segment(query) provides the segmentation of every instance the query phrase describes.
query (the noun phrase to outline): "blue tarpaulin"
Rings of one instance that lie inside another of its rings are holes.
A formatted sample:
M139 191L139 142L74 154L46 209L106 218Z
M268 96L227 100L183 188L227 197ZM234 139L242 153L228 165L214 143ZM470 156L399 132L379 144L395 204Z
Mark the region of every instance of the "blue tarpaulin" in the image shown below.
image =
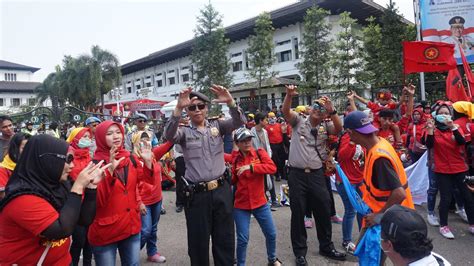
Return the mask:
M380 265L380 254L381 250L380 245L380 234L381 230L380 225L373 226L368 227L364 235L358 244L356 250L354 254L359 258L359 265ZM347 195L352 205L357 212L363 216L365 216L371 212L370 208L365 204L356 191L352 186L349 181L339 164L335 162L337 172L341 179Z

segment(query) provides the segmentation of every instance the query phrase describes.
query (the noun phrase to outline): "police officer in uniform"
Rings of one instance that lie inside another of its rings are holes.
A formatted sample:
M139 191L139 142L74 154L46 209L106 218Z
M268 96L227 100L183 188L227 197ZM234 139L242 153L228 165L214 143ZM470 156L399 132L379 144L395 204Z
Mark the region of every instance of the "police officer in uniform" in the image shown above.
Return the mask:
M323 97L314 103L307 118L302 117L295 112L290 110L292 97L297 95L296 86L290 85L285 87L287 93L284 101L282 110L285 118L293 128L289 153L289 170L288 183L290 192L291 224L291 237L293 252L296 258L296 265L307 265L306 257L307 249L307 235L304 223L304 218L308 203L316 222L317 235L319 242L319 253L323 256L337 260L345 260L345 254L341 253L336 250L332 241L332 227L330 219L330 208L331 201L323 169L324 161L327 157L326 143L329 134L337 135L342 129L342 124L329 98ZM322 120L329 114L332 121L327 123Z
M244 125L245 119L241 111L236 105L231 95L225 87L215 85L210 88L216 96L214 102L225 103L229 106L230 119L224 120L211 120L206 119L208 111L209 98L201 93L192 91L192 87L181 91L178 98L177 104L172 116L166 125L164 133L166 139L181 145L183 154L186 164L185 178L186 188L186 200L185 211L188 239L188 252L192 265L209 266L209 238L212 237L212 251L215 265L233 265L235 245L233 214L233 202L231 188L224 161L224 155L223 136ZM179 127L179 123L184 107L190 119L190 126Z
M442 39L443 42L449 43L455 45L455 51L454 58L460 58L461 56L459 49L459 46L461 46L463 50L465 56L474 55L474 40L471 36L463 35L465 20L462 16L455 16L449 20L451 35Z

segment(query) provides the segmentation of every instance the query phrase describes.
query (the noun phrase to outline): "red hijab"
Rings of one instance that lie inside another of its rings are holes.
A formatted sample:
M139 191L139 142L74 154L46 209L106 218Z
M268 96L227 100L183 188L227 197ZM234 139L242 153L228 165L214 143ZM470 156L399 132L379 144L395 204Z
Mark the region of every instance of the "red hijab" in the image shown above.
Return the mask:
M106 134L108 129L113 125L117 125L121 131L122 137L122 142L121 146L117 150L116 160L126 156L126 158L120 164L117 168L121 168L129 164L130 160L130 152L124 149L123 143L124 139L124 129L122 125L111 120L107 120L102 122L96 127L95 136L96 144L97 148L94 155L94 160L99 161L103 160L107 163L109 163L110 157L110 148L106 143Z

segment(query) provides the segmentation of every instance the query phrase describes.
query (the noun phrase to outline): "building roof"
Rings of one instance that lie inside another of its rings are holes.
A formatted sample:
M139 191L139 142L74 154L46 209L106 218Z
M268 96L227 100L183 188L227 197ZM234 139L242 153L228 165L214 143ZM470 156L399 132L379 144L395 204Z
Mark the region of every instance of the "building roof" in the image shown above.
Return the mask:
M270 12L273 25L276 29L303 21L307 9L311 8L313 5L317 5L325 9L330 10L332 14L338 14L347 11L351 12L352 17L356 18L360 24L365 24L368 17L373 16L377 18L383 14L384 8L370 0L304 0L281 8ZM150 67L174 60L178 58L190 55L192 51L193 39L184 42L156 52L144 57L125 64L120 67L123 75L131 73ZM232 25L225 28L226 37L232 42L244 39L253 34L254 32L255 21L257 16ZM410 23L408 20L401 18L406 23Z
M39 70L41 68L37 68L29 66L19 64L3 60L0 60L0 69L15 70L23 70L30 71L33 73Z
M0 81L0 92L23 93L35 93L35 89L42 83L36 82L28 82L14 81L16 82L8 81Z

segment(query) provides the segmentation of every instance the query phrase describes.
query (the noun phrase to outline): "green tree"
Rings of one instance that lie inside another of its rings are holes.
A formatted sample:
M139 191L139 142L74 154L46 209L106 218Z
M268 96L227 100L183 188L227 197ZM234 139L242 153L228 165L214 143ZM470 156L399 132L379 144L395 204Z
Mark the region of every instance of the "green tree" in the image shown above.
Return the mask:
M363 49L361 49L362 63L362 69L357 74L357 80L363 84L367 86L367 85L372 87L380 85L382 81L383 69L383 65L381 61L381 54L382 38L381 29L380 25L376 23L374 17L370 17L366 20L368 24L362 31L362 35Z
M255 30L255 34L249 38L249 47L247 51L250 68L248 71L248 76L256 80L259 98L261 101L261 92L262 82L275 75L276 73L270 70L275 60L273 53L274 45L273 40L274 30L271 19L270 14L265 12L260 14L256 21ZM259 108L262 109L262 102L259 100Z
M356 29L357 25L355 19L351 18L350 12L344 12L340 14L340 19L339 23L341 28L340 32L336 36L336 41L333 50L330 63L333 71L332 78L338 89L344 88L348 89L356 75L356 71L359 66L360 56L359 57L361 43L360 38Z
M191 56L192 62L195 67L195 76L194 85L200 90L209 96L210 92L209 89L212 84L217 84L229 87L232 83L232 76L229 72L230 68L230 62L227 54L228 50L229 40L225 36L225 32L222 23L222 17L214 8L211 4L207 4L204 8L200 10L200 14L197 18L197 25L195 31L195 38Z
M329 37L331 26L326 19L330 14L330 12L324 9L317 7L309 8L304 18L304 31L302 41L302 48L301 52L302 60L297 66L305 79L307 88L315 88L317 92L319 89L327 84L329 73L329 62L331 46L332 41Z

